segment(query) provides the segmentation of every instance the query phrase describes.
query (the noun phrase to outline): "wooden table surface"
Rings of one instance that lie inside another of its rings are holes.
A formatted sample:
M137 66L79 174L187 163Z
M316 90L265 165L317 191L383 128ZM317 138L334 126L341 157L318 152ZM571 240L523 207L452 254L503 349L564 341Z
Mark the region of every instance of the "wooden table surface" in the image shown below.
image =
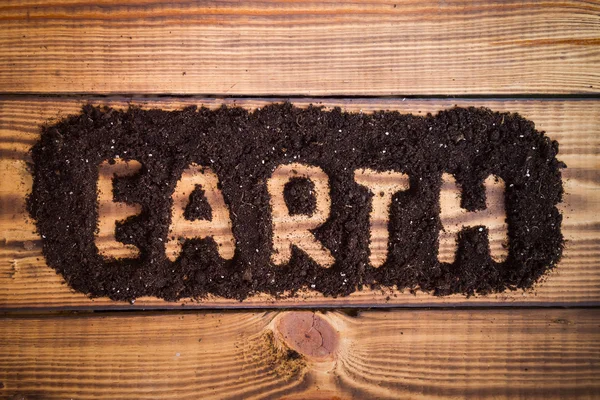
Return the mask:
M600 56L600 3L596 1L484 1L468 0L416 1L288 1L236 2L133 0L3 0L0 11L0 398L29 399L220 398L355 399L382 398L600 398ZM355 111L394 110L421 115L455 106L485 106L497 111L518 112L561 143L559 158L569 166L564 172L563 233L567 240L562 263L532 290L473 297L363 291L337 300L306 291L300 298L278 300L258 295L241 303L218 298L170 303L154 298L139 299L133 304L93 299L72 291L44 261L40 238L25 210L25 197L31 188L28 151L39 138L41 124L75 113L88 102L122 108L134 104L149 108L176 109L188 105L234 104L251 109L286 99L301 107L313 103Z

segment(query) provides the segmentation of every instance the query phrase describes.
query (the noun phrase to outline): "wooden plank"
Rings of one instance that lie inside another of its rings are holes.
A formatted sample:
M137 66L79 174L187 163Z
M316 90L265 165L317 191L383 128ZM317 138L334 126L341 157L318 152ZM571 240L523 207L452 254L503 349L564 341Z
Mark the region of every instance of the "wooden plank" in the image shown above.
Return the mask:
M494 94L597 93L600 86L600 38L597 31L600 21L600 3L573 0L525 1L450 0L441 2L378 0L363 2L329 0L316 2L302 1L207 2L147 0L101 0L90 3L73 0L43 2L36 0L4 0L0 6L0 93L127 93L289 95Z
M597 212L599 200L597 195L600 184L600 139L596 131L600 123L600 100L434 100L362 99L332 100L304 99L294 101L299 107L318 102L328 107L338 105L348 110L368 112L379 109L389 109L423 114L458 105L486 106L495 110L519 112L561 143L559 158L569 166L563 173L566 192L565 201L560 207L564 215L563 233L568 240L563 259L557 269L532 291L526 292L519 291L469 298L462 296L437 297L424 293L415 294L365 290L344 298L330 299L316 293L307 292L298 298L276 300L263 296L255 296L242 302L213 298L198 302L182 301L188 307L329 307L386 305L391 306L508 305L598 305L600 301L600 216ZM159 308L178 307L181 303L169 303L153 298L139 298L134 305L102 299L91 300L65 286L53 270L45 265L40 249L40 241L24 209L25 194L30 190L31 178L25 167L28 150L39 137L39 124L49 119L77 112L84 100L53 98L7 99L0 102L0 173L3 177L0 190L0 308L9 309L44 308ZM90 99L94 103L108 104L117 107L125 107L129 101L142 106L172 109L192 104L202 104L212 107L225 103L235 103L250 108L262 106L274 100L256 99L230 100L189 98L185 99L160 98L156 99L133 98L128 100L118 99Z
M133 314L7 317L0 318L0 396L29 399L115 399L119 398L204 399L245 398L326 399L373 398L383 399L412 398L517 398L538 399L595 398L600 390L600 310L521 310L420 310L370 311L351 317L341 312L315 313L307 311L244 313L218 313Z

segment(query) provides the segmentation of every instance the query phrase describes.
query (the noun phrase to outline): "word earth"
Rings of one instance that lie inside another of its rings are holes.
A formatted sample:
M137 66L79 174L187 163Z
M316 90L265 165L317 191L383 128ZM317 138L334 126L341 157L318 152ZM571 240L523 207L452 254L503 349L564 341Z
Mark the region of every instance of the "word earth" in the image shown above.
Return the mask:
M331 253L312 233L326 222L330 216L331 202L328 177L321 168L297 163L279 165L267 182L272 216L273 246L271 262L277 266L289 263L293 248L300 250L323 267L329 268L336 262ZM219 188L218 176L209 168L193 164L186 168L177 183L172 199L170 229L165 243L166 255L172 261L177 261L186 240L212 238L220 257L229 260L234 257L236 241L232 231L230 212ZM444 173L443 180L447 188L442 191L440 199L442 228L439 246L446 250L437 257L447 262L453 262L457 234L465 225L478 226L479 233L487 230L489 240L498 245L492 253L492 258L501 262L506 258L507 238L503 194L504 185L498 177L486 180L486 187L493 187L487 195L486 210L469 213L458 205L459 196L453 176ZM101 164L98 202L100 220L96 238L97 247L103 256L118 258L139 256L139 249L135 246L117 242L114 229L126 223L125 218L140 214L142 209L139 205L113 204L113 178L132 176L139 172L142 166L138 161L117 159ZM410 188L408 175L392 171L380 172L368 169L354 171L355 182L368 190L371 196L369 222L369 262L372 267L380 267L387 260L389 215L393 196ZM293 202L295 198L285 199L285 186L307 182L312 188L304 193L306 202L314 201L315 208L304 214L292 212L286 202ZM197 219L189 215L188 207L197 210L201 207L197 202L198 194L205 203L207 215ZM490 232L483 225L491 223L494 229Z

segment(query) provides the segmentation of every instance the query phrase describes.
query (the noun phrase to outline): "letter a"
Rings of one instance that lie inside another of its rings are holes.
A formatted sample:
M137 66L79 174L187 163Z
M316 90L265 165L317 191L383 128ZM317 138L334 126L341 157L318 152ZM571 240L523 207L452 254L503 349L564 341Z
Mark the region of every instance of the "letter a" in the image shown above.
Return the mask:
M225 259L233 258L235 251L235 240L232 233L232 227L228 208L225 203L221 192L218 188L218 177L210 168L200 166L192 163L183 173L177 184L173 197L170 232L166 245L166 255L172 261L176 260L182 248L181 238L199 238L212 237L216 243L219 255ZM204 190L206 200L211 208L212 220L189 220L184 217L185 210L189 202L190 196L198 185Z

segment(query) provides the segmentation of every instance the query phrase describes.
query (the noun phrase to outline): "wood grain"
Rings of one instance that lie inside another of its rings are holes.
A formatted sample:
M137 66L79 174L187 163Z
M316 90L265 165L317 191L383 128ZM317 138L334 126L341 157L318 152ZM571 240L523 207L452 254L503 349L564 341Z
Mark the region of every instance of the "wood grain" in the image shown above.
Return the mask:
M509 292L496 295L470 298L456 295L440 298L424 293L416 294L365 290L344 298L330 299L316 293L307 292L298 298L278 300L259 295L242 302L211 298L198 303L183 301L189 307L295 307L390 306L512 305L600 305L600 217L598 213L600 178L600 138L597 134L597 128L600 124L600 100L455 100L340 99L332 100L306 99L294 101L299 107L318 102L327 107L339 105L348 110L368 112L380 109L390 109L421 114L460 105L486 106L499 111L515 111L534 121L539 129L548 131L550 137L561 143L559 158L569 166L562 174L566 191L565 201L560 207L564 215L563 233L568 241L562 262L533 292ZM41 243L24 209L24 199L31 186L31 178L25 167L28 150L38 138L40 123L77 112L84 100L34 97L30 99L6 98L0 102L0 195L0 309L9 310L36 308L100 309L111 308L160 308L179 307L181 303L169 303L153 298L139 298L134 306L102 299L90 300L81 294L72 292L52 269L46 266L40 250ZM117 107L126 107L129 101L144 107L172 109L194 104L215 107L225 102L250 108L263 106L274 100L254 99L232 100L191 98L181 99L164 98L152 99L142 98L116 99L89 99L94 103L108 104Z
M0 398L49 399L257 399L344 399L453 398L536 399L595 398L600 390L600 310L557 310L523 309L519 310L407 310L364 312L353 318L341 312L313 313L308 311L244 313L149 313L90 315L4 317L0 319Z
M558 1L450 0L437 2L382 0L363 2L329 0L321 1L285 1L213 2L145 0L99 0L92 3L75 0L4 0L0 6L0 93L127 93L287 95L496 94L597 93L600 86L600 4L595 1L562 0Z

